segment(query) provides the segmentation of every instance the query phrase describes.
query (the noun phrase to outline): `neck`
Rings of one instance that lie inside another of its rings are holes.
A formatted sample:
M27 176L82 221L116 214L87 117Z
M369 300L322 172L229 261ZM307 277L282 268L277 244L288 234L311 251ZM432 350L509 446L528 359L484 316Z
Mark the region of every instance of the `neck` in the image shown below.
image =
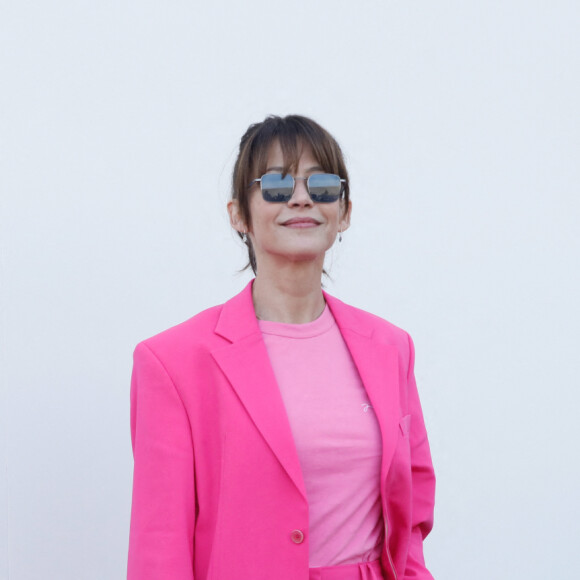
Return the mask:
M301 324L313 321L323 312L325 305L321 284L322 264L308 263L291 263L281 268L271 269L265 268L260 264L259 270L253 285L252 293L256 316L260 319L286 323Z

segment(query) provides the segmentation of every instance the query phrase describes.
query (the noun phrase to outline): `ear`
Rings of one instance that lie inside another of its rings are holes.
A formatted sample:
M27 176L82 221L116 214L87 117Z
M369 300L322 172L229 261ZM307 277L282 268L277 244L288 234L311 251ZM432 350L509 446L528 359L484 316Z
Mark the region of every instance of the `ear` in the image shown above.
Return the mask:
M343 202L341 202L341 215L339 223L339 231L342 232L346 231L349 228L352 209L352 202L349 201L348 206L345 206Z
M241 216L238 199L234 199L229 201L227 205L227 210L229 215L231 227L240 233L247 233L248 229Z

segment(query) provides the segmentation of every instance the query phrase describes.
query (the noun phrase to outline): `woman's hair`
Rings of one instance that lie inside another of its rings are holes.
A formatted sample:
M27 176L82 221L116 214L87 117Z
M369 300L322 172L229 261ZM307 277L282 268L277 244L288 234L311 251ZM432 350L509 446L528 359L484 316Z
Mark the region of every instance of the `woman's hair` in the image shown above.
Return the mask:
M298 166L303 145L309 145L317 161L325 172L335 174L346 180L340 202L346 210L349 204L349 188L348 175L341 148L335 139L326 130L313 120L300 115L289 115L285 117L268 116L263 122L252 124L241 138L238 155L233 170L231 199L237 200L241 218L247 228L251 228L251 217L249 207L249 185L253 179L259 178L266 172L268 157L271 145L277 140L280 144L284 159L283 173L286 174L289 170ZM256 257L250 238L246 237L246 243L248 250L249 262L246 267L251 267L255 275L257 270ZM243 240L243 234L237 233Z

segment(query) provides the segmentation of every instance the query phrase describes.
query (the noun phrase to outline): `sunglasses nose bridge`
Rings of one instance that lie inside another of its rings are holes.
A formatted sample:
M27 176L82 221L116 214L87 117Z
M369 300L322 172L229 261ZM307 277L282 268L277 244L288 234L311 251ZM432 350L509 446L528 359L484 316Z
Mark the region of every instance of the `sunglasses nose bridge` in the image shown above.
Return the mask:
M312 200L309 193L308 188L307 182L308 178L302 177L294 177L294 186L292 196L289 203L301 203L312 204Z

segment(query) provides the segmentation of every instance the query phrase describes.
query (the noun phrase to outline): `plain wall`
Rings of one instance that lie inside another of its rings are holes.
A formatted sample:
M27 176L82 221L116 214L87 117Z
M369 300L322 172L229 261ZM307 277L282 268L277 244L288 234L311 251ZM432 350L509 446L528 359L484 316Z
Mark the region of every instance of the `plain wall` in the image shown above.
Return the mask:
M436 525L424 548L433 575L440 580L580 578L576 549L579 517L579 227L579 3L572 1L423 1L218 2L4 1L0 5L0 210L2 437L0 492L0 580L118 580L125 576L132 470L129 425L129 380L135 343L234 295L247 282L242 245L230 230L225 211L231 168L239 139L249 124L271 113L311 115L336 136L347 154L353 198L352 227L329 254L327 289L342 299L390 320L412 333L417 350L416 371L438 479Z

